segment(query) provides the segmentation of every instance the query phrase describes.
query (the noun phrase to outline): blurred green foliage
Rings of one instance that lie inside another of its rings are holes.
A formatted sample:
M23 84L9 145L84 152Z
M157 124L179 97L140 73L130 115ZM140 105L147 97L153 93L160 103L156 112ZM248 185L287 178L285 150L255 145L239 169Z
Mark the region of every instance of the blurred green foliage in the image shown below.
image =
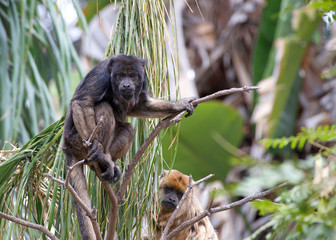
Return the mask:
M195 110L192 116L182 120L179 131L178 143L173 144L178 128L172 128L167 133L163 139L163 155L169 166L172 164L171 159L175 159L173 166L186 174L192 174L194 179L199 179L211 173L215 174L214 179L225 180L227 174L231 168L231 162L233 158L236 158L237 148L240 144L243 137L243 120L238 111L225 105L219 101L201 103Z
M319 154L314 155L310 155L303 161L289 161L279 164L270 163L265 165L267 167L257 166L259 175L253 174L253 170L249 170L251 174L237 189L239 193L245 195L251 187L256 188L265 188L276 185L280 182L287 181L291 187L282 190L282 193L272 202L269 200L258 201L253 203L254 207L259 210L261 215L271 214L271 220L249 237L248 239L258 239L259 234L266 230L266 239L334 239L336 232L335 226L336 222L336 166L335 159L336 153L334 141L336 131L334 126L330 127L325 126L317 129L305 129L296 136L292 137L279 139L271 140L267 140L269 147L282 147L287 144L296 143L291 147L301 148L302 146L298 142L306 143L306 147L313 145L320 148Z
M268 137L273 137L291 136L294 132L298 109L298 95L301 88L301 78L298 73L306 50L320 20L320 16L317 10L307 6L307 2L302 0L298 1L285 0L281 1L274 1L268 0L267 5L263 13L259 34L256 42L253 63L253 81L255 85L263 79L269 78L276 84L275 91L275 100L274 98L271 114L268 120ZM296 13L294 17L294 10Z
M319 126L315 129L301 128L300 132L293 136L297 125L298 97L301 90L301 78L299 72L306 49L312 38L318 35L321 40L324 36L317 30L323 14L336 9L336 2L331 0L303 1L293 1L289 0L277 1L268 0L264 12L258 39L256 45L253 67L254 77L254 82L257 83L262 79L270 77L275 81L275 97L271 115L269 121L268 138L261 141L269 151L272 160L255 162L249 165L247 177L235 187L233 193L240 196L248 195L260 190L272 187L282 182L289 182L289 187L282 189L278 197L272 196L268 199L255 201L251 204L257 209L260 216L269 215L271 219L251 235L248 239L270 239L274 240L305 239L335 239L336 231L335 227L336 221L335 213L336 202L335 191L336 187L335 140L336 133L334 125ZM263 64L268 63L263 71ZM270 37L265 37L269 31ZM328 73L331 77L332 69ZM273 35L274 25L276 30ZM332 17L330 21L336 18Z
M56 87L58 96L60 100L59 105L60 111L64 113L70 98L69 89L73 62L80 69L78 56L72 42L69 37L64 19L57 9L57 5L51 1L36 0L22 1L5 1L0 1L0 73L1 77L0 86L0 146L6 141L15 142L22 146L28 140L56 120L55 107L49 92L49 86L52 81Z

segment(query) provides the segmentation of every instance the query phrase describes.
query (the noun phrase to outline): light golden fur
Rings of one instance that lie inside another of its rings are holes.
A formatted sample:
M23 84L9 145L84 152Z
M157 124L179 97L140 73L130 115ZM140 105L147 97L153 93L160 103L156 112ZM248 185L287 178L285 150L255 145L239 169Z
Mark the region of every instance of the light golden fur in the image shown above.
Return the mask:
M179 232L174 238L174 240L218 240L217 235L208 217L206 217L187 228ZM182 205L169 231L170 232L180 225L184 222L200 214L203 210L197 198L192 191L191 191L185 201ZM169 171L164 171L164 173L160 180L159 189L159 194L160 200L164 195L164 187L171 187L178 191L185 192L188 186L190 177L176 170ZM159 216L157 222L157 226L155 238L157 240L159 240L163 231L168 222L173 210L168 210L161 206Z

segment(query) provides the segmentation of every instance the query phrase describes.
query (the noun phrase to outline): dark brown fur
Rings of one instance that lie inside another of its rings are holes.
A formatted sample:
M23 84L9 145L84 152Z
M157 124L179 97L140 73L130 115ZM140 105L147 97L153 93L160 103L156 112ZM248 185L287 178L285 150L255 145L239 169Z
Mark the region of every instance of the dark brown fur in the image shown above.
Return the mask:
M165 117L182 111L187 110L189 116L193 111L193 107L190 103L191 99L183 99L177 102L173 102L151 98L147 91L144 70L145 61L134 56L119 55L108 58L100 63L88 73L78 86L74 94L69 106L65 121L64 132L63 151L66 156L68 167L83 159L87 159L89 166L93 161L97 162L102 173L102 178L113 183L119 180L121 174L119 168L113 162L124 156L128 150L133 139L133 130L132 125L126 122L126 116L145 117ZM71 184L86 204L91 205L86 183L82 167L78 167L73 171L70 178ZM83 239L95 239L91 223L83 210L75 203L80 228ZM89 149L83 146L83 141L88 140L101 117L103 117L103 124Z
M159 198L161 202L160 212L158 217L156 234L154 239L159 240L163 231L167 224L172 214L182 197L182 196L187 189L189 182L189 176L185 175L175 169L170 171L164 171L164 174L160 177L159 190ZM217 235L208 217L206 217L192 225L192 226L181 231L173 238L176 240L218 240ZM191 191L182 205L169 231L170 232L183 223L200 214L203 210L198 200L192 191Z

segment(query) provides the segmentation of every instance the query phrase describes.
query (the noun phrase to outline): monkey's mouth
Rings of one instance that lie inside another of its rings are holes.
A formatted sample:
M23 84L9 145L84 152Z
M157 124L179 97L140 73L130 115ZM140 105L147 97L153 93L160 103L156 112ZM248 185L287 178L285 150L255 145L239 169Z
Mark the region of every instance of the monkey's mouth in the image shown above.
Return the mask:
M161 203L163 207L170 209L172 209L172 210L176 208L176 204L170 201L165 200L164 199Z
M129 89L125 89L125 90L120 91L122 97L126 100L131 100L133 98L134 94L134 90Z

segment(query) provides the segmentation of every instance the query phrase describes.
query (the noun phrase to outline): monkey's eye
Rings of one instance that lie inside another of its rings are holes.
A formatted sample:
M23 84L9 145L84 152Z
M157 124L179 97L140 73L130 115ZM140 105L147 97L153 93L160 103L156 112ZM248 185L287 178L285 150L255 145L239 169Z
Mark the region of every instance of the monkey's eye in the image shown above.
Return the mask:
M138 78L138 75L134 73L133 73L128 76L131 78Z
M173 187L171 187L167 186L169 187L164 187L164 191L166 195L167 194L175 193L179 200L180 199L181 199L183 195L183 192L182 192L178 190Z
M164 187L164 191L167 193L172 191L172 188L170 187Z
M168 187L164 187L164 192L167 194L171 194L169 193L174 192L174 188L172 187L166 186Z
M181 199L183 195L184 194L180 191L178 191L176 192L178 199Z

